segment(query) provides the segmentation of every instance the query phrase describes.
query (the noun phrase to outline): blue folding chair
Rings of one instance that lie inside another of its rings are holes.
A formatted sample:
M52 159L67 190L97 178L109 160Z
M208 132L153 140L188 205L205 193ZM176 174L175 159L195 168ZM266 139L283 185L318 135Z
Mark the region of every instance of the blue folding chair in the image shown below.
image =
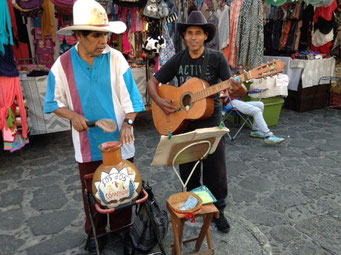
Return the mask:
M224 105L222 109L223 117L223 122L225 123L229 116L232 116L237 119L237 124L240 126L234 134L230 134L230 132L227 133L230 140L232 141L236 139L236 138L240 133L243 128L246 124L250 127L252 127L252 121L251 116L241 113L238 109L234 107L232 103L232 99L228 96L227 98L229 99L230 104L229 106L225 105ZM268 90L267 88L265 89L254 89L247 92L249 95L254 94L260 94L259 99L260 102L262 95L264 91Z

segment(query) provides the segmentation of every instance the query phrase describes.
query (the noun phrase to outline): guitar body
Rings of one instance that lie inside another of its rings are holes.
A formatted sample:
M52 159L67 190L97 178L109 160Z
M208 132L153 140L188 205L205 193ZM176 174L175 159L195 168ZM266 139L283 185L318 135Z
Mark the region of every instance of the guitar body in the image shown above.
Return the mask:
M205 119L210 117L213 113L214 109L214 102L212 97L208 97L194 102L193 94L204 90L209 87L209 84L205 81L198 78L191 78L180 87L176 87L171 85L163 85L158 88L158 93L160 97L173 100L173 105L179 109L176 112L168 115L166 115L160 107L152 100L152 112L154 124L158 132L163 135L168 135L169 132L176 134L181 132L189 125L191 120Z

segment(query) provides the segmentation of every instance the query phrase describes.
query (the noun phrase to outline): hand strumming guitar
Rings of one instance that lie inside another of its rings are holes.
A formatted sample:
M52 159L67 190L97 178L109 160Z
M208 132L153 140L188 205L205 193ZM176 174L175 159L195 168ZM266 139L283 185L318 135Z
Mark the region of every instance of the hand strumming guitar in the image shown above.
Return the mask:
M175 112L177 109L172 103L174 102L173 101L169 99L167 99L160 97L157 91L157 89L160 83L155 77L153 77L148 81L147 86L147 90L149 95L152 99L167 115Z

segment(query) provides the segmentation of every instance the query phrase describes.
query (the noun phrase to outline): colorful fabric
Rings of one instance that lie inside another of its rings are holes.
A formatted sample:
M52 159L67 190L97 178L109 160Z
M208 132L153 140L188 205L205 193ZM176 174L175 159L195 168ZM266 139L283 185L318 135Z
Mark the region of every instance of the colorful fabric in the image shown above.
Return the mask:
M44 113L51 113L60 108L64 107L83 115L90 121L101 119L114 119L118 127L121 127L126 113L135 112L140 112L145 110L144 104L128 64L123 55L118 51L107 46L101 56L95 57L93 67L81 58L77 52L78 44L71 49L56 60L49 73L48 82L48 87L46 95ZM94 161L102 159L102 154L98 147L101 144L108 141L119 141L119 129L114 133L105 133L99 128L91 128L89 131L79 132L72 128L73 139L76 161L81 163ZM135 151L134 144L124 145L121 149L123 158L130 158L134 156Z
M223 49L224 54L228 60L231 67L236 67L237 53L237 43L236 45L237 38L238 26L240 11L244 0L236 0L232 2L230 10L230 38L228 47Z
M13 111L13 106L11 107L9 107L8 112L7 123L7 127L13 127L13 126L15 122L15 115Z
M13 39L11 23L11 19L8 6L7 1L0 1L0 54L3 55L5 54L5 50L4 45L13 45Z
M22 122L22 127L23 137L27 139L27 129L28 127L26 114L21 87L19 77L14 77L0 76L0 129L6 128L7 126L8 109L10 108L16 98L20 111L20 115Z
M6 128L2 129L3 138L4 144L4 150L9 150L7 151L13 152L22 148L27 144L29 143L29 142L28 138L23 138L22 134L19 132L15 126L12 128Z

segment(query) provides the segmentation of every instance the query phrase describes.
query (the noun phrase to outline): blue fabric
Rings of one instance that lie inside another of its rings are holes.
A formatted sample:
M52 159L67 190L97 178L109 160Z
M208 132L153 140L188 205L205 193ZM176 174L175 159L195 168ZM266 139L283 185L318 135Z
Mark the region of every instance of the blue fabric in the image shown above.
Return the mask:
M140 112L145 110L146 109L141 109L141 105L144 105L139 91L137 85L136 87L135 82L131 68L129 68L123 75L123 77L125 82L131 98L130 98L133 103L134 112Z
M57 103L54 99L55 95L54 94L56 83L55 76L52 71L50 71L48 77L48 84L45 98L44 107L44 113L48 114L53 112L59 108Z
M6 0L2 0L1 2L0 0L0 54L3 55L5 54L5 50L4 45L9 45L7 44L13 45L13 38L11 24L10 15L8 5Z
M110 52L94 58L93 69L90 64L80 58L74 46L71 50L72 65L75 75L76 83L84 115L90 121L95 121L101 119L113 119L117 123L114 109L115 109L112 99L112 93L110 81L111 80L110 73ZM91 128L88 132L91 151L92 153L93 160L99 160L103 157L98 147L101 144L108 141L119 141L119 128L113 133L105 133L99 128Z

